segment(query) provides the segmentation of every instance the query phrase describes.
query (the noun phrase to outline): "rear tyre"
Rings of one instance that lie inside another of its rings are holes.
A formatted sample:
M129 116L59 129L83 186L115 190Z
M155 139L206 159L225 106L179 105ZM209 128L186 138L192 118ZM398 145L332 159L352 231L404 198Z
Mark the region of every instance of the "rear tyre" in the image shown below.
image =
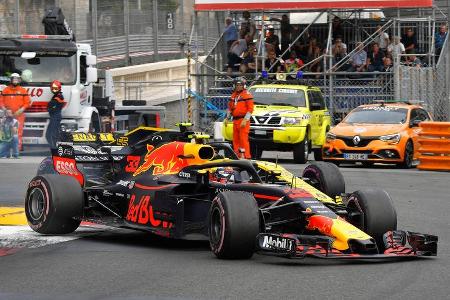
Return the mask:
M409 140L406 145L405 148L404 159L402 163L400 165L401 168L408 169L413 167L414 151L414 147L412 141Z
M293 151L294 161L296 163L303 164L307 162L310 149L310 142L307 137L307 135L306 135L304 140L300 143L296 144Z
M34 177L29 184L25 200L25 213L30 227L35 231L42 234L66 234L74 231L80 226L80 220L73 219L76 217L82 218L83 204L83 194L81 186L73 177L60 175L45 174Z
M252 159L259 160L262 156L263 150L260 148L262 147L255 144L250 144L250 148L251 154Z
M385 250L383 236L387 231L397 230L397 215L391 199L388 193L381 189L368 189L366 190L360 190L355 192L350 195L347 206L350 214L353 212L359 212L359 217L350 221L359 228L374 238L381 253Z
M306 167L303 172L302 177L309 179L309 184L334 199L344 193L345 193L345 181L338 167L333 164L325 162L314 162Z
M323 159L322 152L322 148L317 148L319 149L315 148L317 149L313 149L314 157L315 161L322 161Z
M208 228L209 232L210 247L213 252L218 258L225 259L246 259L251 257L255 250L256 238L259 233L260 224L259 211L255 198L251 194L235 191L226 191L218 194L213 201L209 213L209 224Z

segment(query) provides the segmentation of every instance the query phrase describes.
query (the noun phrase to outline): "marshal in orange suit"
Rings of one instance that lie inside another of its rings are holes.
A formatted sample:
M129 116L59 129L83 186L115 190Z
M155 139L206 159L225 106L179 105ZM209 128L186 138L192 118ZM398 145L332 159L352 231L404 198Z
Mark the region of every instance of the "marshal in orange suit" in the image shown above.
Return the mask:
M21 87L20 84L21 78L19 74L13 73L10 77L10 84L4 88L0 95L0 109L9 109L13 112L16 119L18 120L19 124L18 137L19 135L19 149L22 149L22 137L25 118L24 112L30 105L30 97L27 92L25 88Z
M242 78L236 78L234 81L234 91L231 96L228 105L227 118L226 123L231 116L233 119L233 148L240 158L251 159L250 147L249 142L250 120L254 105L253 96L245 88L245 80Z

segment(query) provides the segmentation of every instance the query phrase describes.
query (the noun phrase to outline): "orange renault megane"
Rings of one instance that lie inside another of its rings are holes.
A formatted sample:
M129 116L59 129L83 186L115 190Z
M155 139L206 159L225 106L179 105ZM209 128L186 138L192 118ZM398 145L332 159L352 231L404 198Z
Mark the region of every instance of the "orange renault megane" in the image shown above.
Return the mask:
M382 102L379 104L363 105L356 108L349 113L343 121L329 131L326 138L326 142L322 147L323 160L333 162L337 164L344 162L361 162L367 166L377 162L388 163L394 163L405 168L411 168L416 157L418 146L418 134L420 131L419 122L431 120L430 114L420 106L405 102L388 103Z

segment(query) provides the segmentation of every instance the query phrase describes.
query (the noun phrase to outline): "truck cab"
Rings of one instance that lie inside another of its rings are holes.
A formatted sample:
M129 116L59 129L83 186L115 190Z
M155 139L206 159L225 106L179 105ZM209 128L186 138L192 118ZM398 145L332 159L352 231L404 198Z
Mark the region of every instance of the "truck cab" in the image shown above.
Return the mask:
M331 118L320 89L316 87L302 85L282 84L256 84L249 88L249 92L253 95L255 104L251 122L249 138L252 157L256 159L260 158L264 150L292 151L295 163L305 163L308 159L309 152L314 151L315 159L321 159L321 148L325 141L326 133L331 125ZM223 135L226 140L232 140L233 132L233 124L223 125Z
M90 45L86 44L78 44L71 40L71 36L23 35L1 36L0 43L0 90L9 83L9 75L14 72L20 74L22 79L21 85L26 88L31 99L31 105L26 111L23 140L24 144L46 144L45 134L48 124L47 104L51 98L50 84L54 79L62 82L62 90L66 103L62 111L63 119L61 125L63 129L71 131L82 131L86 132L90 129L100 129L98 111L92 105L92 84L97 81L96 57L92 55Z

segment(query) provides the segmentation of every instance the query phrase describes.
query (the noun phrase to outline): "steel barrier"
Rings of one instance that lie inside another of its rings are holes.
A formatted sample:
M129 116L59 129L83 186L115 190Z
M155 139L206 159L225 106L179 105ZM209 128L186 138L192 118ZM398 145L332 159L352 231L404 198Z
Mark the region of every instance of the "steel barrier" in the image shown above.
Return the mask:
M418 152L420 152L418 169L425 170L433 170L450 171L450 122L421 122L420 126L422 130L419 135L419 141L420 145Z

